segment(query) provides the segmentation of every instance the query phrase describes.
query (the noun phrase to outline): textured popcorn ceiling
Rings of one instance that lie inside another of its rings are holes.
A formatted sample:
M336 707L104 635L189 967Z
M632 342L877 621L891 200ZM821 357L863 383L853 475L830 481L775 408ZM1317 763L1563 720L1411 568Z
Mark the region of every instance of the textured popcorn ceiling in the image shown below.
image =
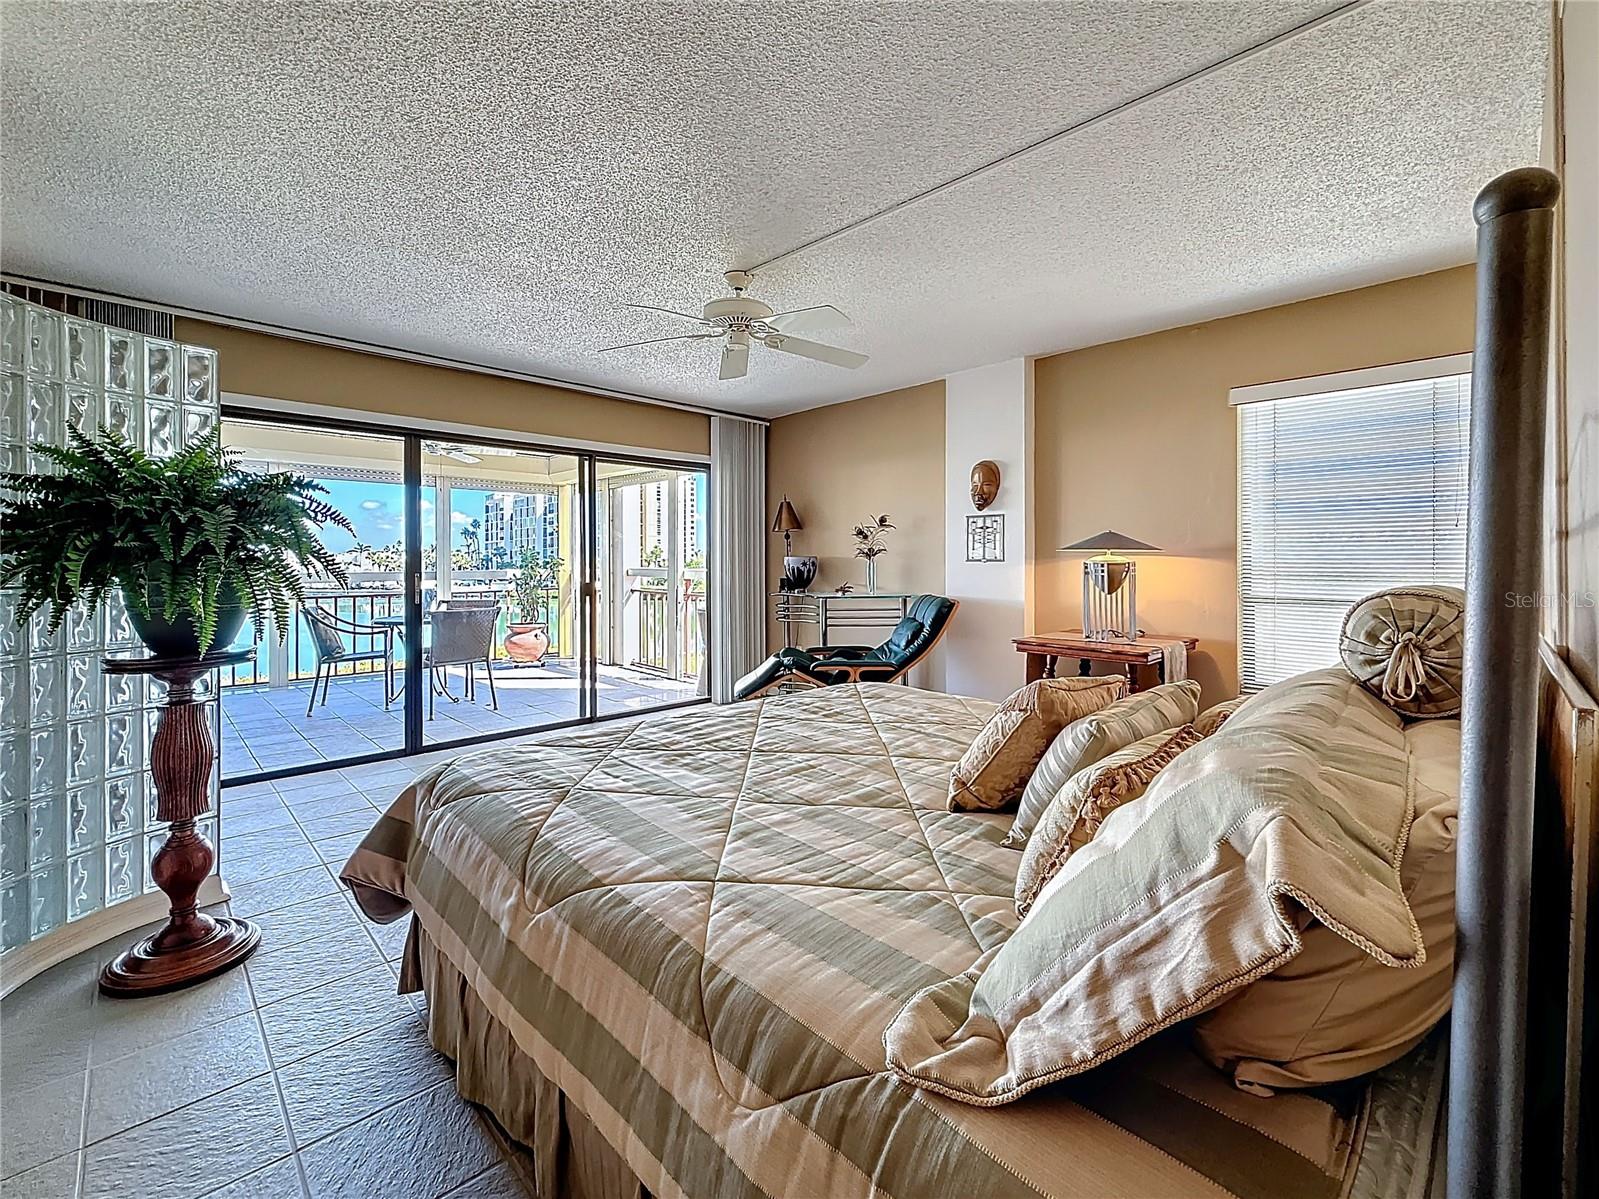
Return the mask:
M754 266L1340 7L1337 3L749 3L544 5L0 4L4 266L9 271L207 311L648 395L768 415L859 396L1022 354L1050 352L1465 262L1472 256L1471 197L1496 172L1537 161L1548 16L1541 3L1372 3L762 271L753 292L780 309L830 301L855 317L854 328L827 338L873 356L853 372L756 349L746 380L716 381L716 346L689 342L597 355L598 345L686 331L669 318L620 308L625 298L692 310L721 292L724 269Z

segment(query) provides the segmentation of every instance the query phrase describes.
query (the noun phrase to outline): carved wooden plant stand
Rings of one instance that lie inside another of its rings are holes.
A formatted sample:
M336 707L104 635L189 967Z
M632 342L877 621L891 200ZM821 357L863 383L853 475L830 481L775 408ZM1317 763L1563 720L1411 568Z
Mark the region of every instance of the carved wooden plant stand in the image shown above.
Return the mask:
M102 667L107 674L146 674L164 681L168 690L151 749L151 770L157 796L157 819L170 823L169 835L151 862L152 879L171 901L168 924L105 966L98 986L107 996L141 996L182 988L223 972L243 962L260 944L260 930L254 923L231 917L213 917L198 910L197 894L216 860L212 845L197 829L195 821L209 809L210 773L216 756L205 704L194 695L195 681L216 667L249 661L253 649L212 652L201 657L106 658Z

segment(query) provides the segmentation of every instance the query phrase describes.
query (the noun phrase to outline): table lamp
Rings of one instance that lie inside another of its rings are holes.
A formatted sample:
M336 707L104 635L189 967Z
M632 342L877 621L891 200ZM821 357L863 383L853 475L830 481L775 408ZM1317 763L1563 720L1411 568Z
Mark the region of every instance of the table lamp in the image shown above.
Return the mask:
M791 533L795 531L803 531L803 524L785 494L781 501L772 525L772 532L776 533L781 532L785 539L785 556L792 556Z
M1094 554L1083 561L1083 629L1085 638L1091 640L1138 639L1136 611L1136 567L1129 555L1162 552L1159 548L1107 529L1097 535L1060 548L1062 552L1086 552Z
M794 508L785 495L781 501L772 525L772 532L781 532L785 539L784 573L779 582L779 590L790 592L805 592L815 580L818 570L818 560L813 556L795 557L792 553L791 532L803 530L803 525Z

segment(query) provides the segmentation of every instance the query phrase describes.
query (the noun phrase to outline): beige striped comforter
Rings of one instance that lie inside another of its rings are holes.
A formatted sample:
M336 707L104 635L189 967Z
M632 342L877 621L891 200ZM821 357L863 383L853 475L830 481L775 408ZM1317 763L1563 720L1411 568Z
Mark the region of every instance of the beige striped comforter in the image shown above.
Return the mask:
M901 1005L921 988L961 971L1015 928L1011 889L1020 855L999 845L1010 815L945 811L948 771L994 708L985 702L881 684L860 684L617 725L596 725L470 755L425 774L391 806L344 872L368 915L386 921L413 909L424 930L531 1059L594 1124L654 1195L721 1196L1338 1196L1352 1167L1365 1110L1357 1095L1250 1097L1233 1090L1175 1038L1154 1042L1106 1067L1000 1108L971 1107L907 1085L886 1070L882 1033Z

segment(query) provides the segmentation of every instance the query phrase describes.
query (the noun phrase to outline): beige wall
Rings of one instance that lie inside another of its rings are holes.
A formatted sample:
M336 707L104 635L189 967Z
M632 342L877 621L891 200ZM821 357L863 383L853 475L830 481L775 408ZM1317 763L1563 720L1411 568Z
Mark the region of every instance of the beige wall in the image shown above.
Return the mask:
M181 318L177 319L177 339L218 349L221 386L224 391L409 418L450 421L529 435L603 442L669 453L708 454L709 418L694 412L603 397L577 391L415 363Z
M1468 266L1039 359L1035 364L1036 632L1080 625L1080 559L1056 554L1054 548L1110 528L1159 546L1168 554L1139 561L1139 623L1152 632L1196 635L1201 641L1190 668L1211 704L1237 692L1236 515L1236 416L1228 404L1229 388L1470 351L1474 340L1473 268Z
M944 466L945 389L942 380L779 418L770 425L768 445L768 523L785 493L805 526L794 538L795 554L813 554L820 559L818 589L831 589L846 581L862 588L865 564L852 556L851 529L869 514L889 513L897 528L888 535L889 551L878 560L878 588L893 591L942 591L944 576ZM773 533L768 540L768 579L773 587L781 573L782 537ZM776 626L770 631L774 646L782 643Z

